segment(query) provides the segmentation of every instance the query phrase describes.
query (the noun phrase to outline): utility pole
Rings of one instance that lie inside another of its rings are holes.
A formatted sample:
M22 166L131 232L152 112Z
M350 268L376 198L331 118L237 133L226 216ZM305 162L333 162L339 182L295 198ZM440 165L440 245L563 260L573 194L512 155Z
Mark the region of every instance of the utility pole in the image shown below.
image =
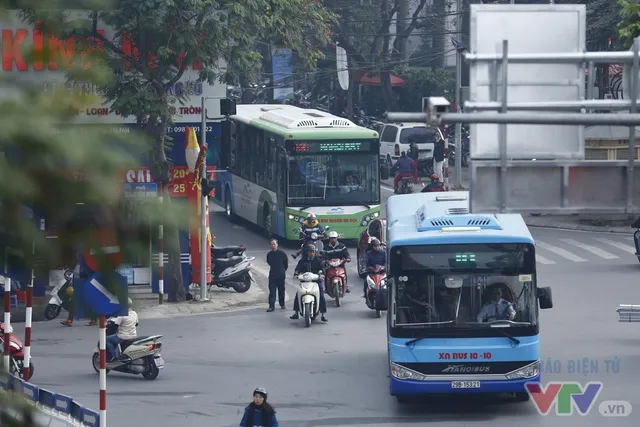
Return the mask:
M400 38L399 48L400 60L405 61L409 58L407 46L408 39L402 36L405 32L408 26L409 14L409 0L396 0L400 2L397 13L396 28L396 38Z
M455 175L455 183L459 188L462 184L462 123L455 123L455 150L456 154ZM456 80L455 99L456 111L461 112L461 99L462 73L463 49L456 49ZM462 32L463 16L462 18L463 0L456 0L456 34L460 35Z

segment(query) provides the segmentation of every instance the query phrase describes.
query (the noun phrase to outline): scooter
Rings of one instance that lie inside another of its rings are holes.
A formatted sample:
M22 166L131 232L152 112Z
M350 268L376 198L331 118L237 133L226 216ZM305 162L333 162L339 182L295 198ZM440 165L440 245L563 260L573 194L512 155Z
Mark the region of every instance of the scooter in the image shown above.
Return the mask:
M133 339L125 341L117 347L117 354L122 354L121 358L107 363L106 368L108 374L111 370L136 375L141 374L145 380L153 380L157 378L160 370L164 368L164 361L161 355L162 343L159 341L162 335L155 335L151 336L143 336ZM100 369L100 365L99 345L93 350L92 363L94 370L99 373ZM114 323L112 319L107 320L106 334L109 336L117 333L118 325Z
M243 256L233 256L229 258L218 258L212 259L212 281L206 285L210 288L216 286L220 288L231 288L240 293L244 293L248 291L254 281L251 272L251 262L256 258Z
M10 366L11 374L20 378L26 381L30 380L33 376L34 370L34 365L30 356L29 371L29 378L24 378L24 346L21 340L17 336L13 334L13 328L9 325L10 341ZM0 323L0 359L3 355L4 347L4 323Z
M69 269L65 269L64 274L64 281L55 286L51 291L51 297L45 309L44 316L46 320L53 320L58 316L63 308L69 312L71 299L67 293L68 289L72 286L73 271Z
M293 259L297 259L298 256L304 252L304 248L308 245L313 244L316 248L317 252L319 253L323 251L324 245L323 240L327 238L327 232L330 227L328 226L324 228L324 233L320 234L315 232L311 233L310 238L304 239L301 245L300 250L296 253L291 255Z
M319 274L315 274L308 272L293 277L299 280L299 285L297 293L300 310L300 313L304 319L306 327L310 327L313 319L314 321L319 314L320 288L317 282L322 276Z
M223 246L214 246L212 245L210 249L211 253L211 260L223 258L228 258L236 256L243 256L247 248L243 245Z
M342 298L344 298L347 286L347 277L344 265L347 261L341 257L342 253L342 250L337 250L335 251L326 251L323 255L325 258L328 266L326 276L326 294L335 300L336 307L340 307Z
M386 281L386 271L384 266L376 265L377 266L367 268L367 288L366 299L365 299L367 307L375 311L376 318L381 318L381 311L387 311L387 299L388 291Z

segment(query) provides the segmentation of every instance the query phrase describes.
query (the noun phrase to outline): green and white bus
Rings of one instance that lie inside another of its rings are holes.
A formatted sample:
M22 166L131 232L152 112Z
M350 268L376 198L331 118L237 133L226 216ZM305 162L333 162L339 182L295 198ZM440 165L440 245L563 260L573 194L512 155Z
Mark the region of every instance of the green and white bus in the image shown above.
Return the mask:
M309 213L314 213L323 226L329 226L345 239L356 239L372 220L380 216L379 134L373 130L361 127L346 119L318 110L300 108L288 105L249 105L237 105L236 113L223 126L219 155L219 168L216 172L216 197L225 209L228 217L238 216L258 225L268 233L290 240L298 240L300 225Z

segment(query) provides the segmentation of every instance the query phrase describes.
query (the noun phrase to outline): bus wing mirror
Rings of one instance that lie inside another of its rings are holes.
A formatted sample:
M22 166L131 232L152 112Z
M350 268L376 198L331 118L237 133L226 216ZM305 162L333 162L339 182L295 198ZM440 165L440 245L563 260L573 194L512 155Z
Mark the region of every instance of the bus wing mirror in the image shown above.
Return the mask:
M549 309L553 308L552 292L550 287L543 287L537 289L537 296L539 301L539 305L540 309Z

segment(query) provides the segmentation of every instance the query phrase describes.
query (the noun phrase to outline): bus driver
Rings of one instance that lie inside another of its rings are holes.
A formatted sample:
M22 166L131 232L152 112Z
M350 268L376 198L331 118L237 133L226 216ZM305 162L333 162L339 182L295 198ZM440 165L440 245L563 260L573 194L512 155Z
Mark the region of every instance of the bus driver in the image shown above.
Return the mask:
M502 299L502 292L499 287L495 287L491 293L492 297L492 301L490 301L481 308L477 316L477 322L479 323L498 320L512 320L516 317L516 312L512 305L509 301Z

